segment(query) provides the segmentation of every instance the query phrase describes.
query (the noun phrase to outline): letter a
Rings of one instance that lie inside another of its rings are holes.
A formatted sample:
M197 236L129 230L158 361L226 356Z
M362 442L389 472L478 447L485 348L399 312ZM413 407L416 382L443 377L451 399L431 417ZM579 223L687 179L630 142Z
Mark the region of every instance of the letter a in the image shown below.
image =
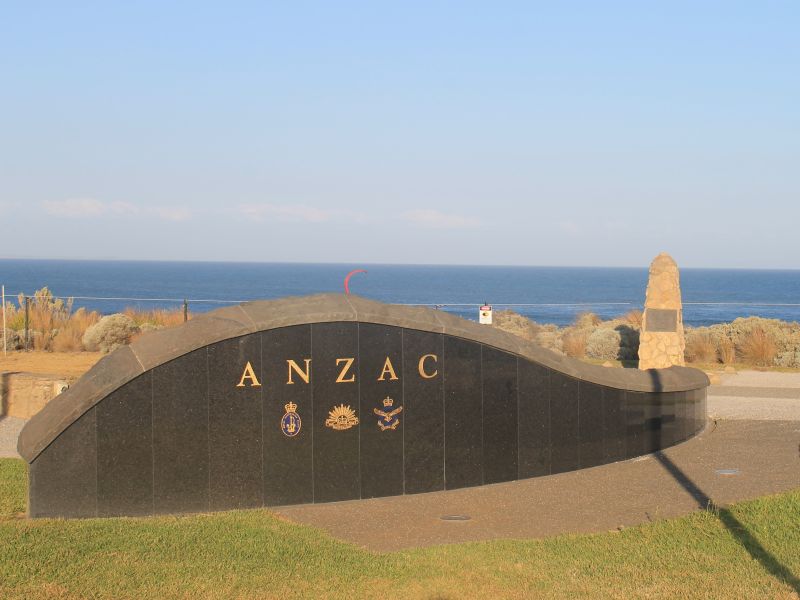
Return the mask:
M236 387L245 387L245 380L249 379L251 383L251 387L260 387L261 385L257 378L255 374L252 366L250 362L248 361L245 366L244 371L240 380Z
M387 374L389 374L389 380L397 380L398 378L396 374L390 359L387 355L383 369L379 377L378 376L378 381L384 381Z

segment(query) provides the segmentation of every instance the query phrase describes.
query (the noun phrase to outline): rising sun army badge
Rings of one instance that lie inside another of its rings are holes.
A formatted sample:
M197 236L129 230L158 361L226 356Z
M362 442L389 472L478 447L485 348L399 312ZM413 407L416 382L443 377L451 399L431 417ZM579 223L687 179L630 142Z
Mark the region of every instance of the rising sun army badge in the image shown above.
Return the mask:
M331 409L325 423L326 426L335 430L346 430L351 428L359 423L359 420L354 411L351 407L341 404Z
M378 420L377 424L381 431L385 431L388 429L395 430L401 421L397 415L403 410L402 406L392 409L394 402L394 400L387 396L383 401L384 410L376 409L378 408L373 409L375 414L382 418Z
M284 434L289 437L293 437L299 434L301 427L301 417L296 413L297 405L291 401L284 406L286 411L281 420L281 429Z

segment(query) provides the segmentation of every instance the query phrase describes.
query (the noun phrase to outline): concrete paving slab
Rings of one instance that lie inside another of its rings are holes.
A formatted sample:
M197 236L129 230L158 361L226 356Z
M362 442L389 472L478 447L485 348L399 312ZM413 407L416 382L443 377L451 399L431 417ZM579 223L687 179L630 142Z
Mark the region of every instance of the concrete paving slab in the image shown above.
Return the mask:
M20 432L27 421L26 419L6 416L0 416L0 458L21 458L17 451L17 442Z
M389 551L412 547L506 538L537 538L568 533L604 532L655 520L680 516L705 507L708 499L721 506L737 501L780 492L800 486L800 421L728 420L710 424L700 436L662 452L632 460L574 472L514 482L444 492L327 504L283 507L273 511L288 519L322 528L336 537L376 551ZM463 515L471 518L463 521L443 521L445 515Z

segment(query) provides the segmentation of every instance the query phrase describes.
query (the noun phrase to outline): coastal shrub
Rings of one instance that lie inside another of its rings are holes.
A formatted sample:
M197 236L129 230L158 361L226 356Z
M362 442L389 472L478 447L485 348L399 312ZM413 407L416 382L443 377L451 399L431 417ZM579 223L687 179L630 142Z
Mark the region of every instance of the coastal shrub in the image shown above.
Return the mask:
M755 327L746 334L741 336L737 349L739 353L746 362L759 366L767 366L773 364L775 358L778 353L778 349L774 339L763 329L759 327Z
M635 329L640 330L642 326L643 322L643 311L636 309L630 311L621 317L621 321Z
M736 353L735 346L731 340L725 336L719 339L717 346L717 350L719 359L723 364L728 365L734 364L736 361Z
M159 328L179 325L184 322L183 311L182 307L170 310L166 309L140 310L132 308L127 308L121 313L130 318L139 328L145 325L153 326ZM186 316L191 319L191 312Z
M535 322L511 310L504 310L496 312L493 316L493 326L497 328L520 337L529 341L535 341L539 328Z
M689 362L696 363L711 363L717 361L717 346L711 336L707 331L703 331L689 330L686 335L685 359Z
M584 358L586 355L588 332L584 329L569 329L562 335L562 342L563 352L569 356L575 358Z
M97 323L100 319L100 315L96 312L80 308L72 314L68 321L54 334L51 344L51 350L58 352L71 352L83 350L83 337L88 328Z
M618 357L619 360L634 360L638 359L638 352L640 341L640 329L625 323L620 323L614 322L614 329L620 334L620 349Z
M555 324L546 324L544 325L540 325L534 341L541 346L551 350L560 354L564 354L561 331Z
M10 351L23 349L24 345L24 334L13 329L5 328L6 349ZM0 349L2 349L3 340L0 338Z
M582 312L577 315L574 321L573 326L578 329L591 329L598 326L601 322L601 319L594 313L586 311L587 312Z
M775 360L775 364L780 367L796 368L800 368L800 351L790 351L781 353L777 356Z
M621 338L620 332L615 329L600 327L590 333L586 339L585 353L589 358L605 360L616 360L620 358Z
M122 345L129 343L134 335L140 330L131 318L123 314L118 313L101 318L98 322L87 329L82 339L83 345L85 349L94 351L98 350L105 353L112 351Z

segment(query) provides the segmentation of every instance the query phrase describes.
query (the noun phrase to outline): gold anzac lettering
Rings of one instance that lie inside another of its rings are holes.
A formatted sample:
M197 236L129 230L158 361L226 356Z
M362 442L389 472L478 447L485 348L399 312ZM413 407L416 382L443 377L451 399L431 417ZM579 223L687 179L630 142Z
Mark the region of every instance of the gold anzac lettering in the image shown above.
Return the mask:
M387 355L384 366L377 381L384 381L387 374L389 374L389 380L397 380L398 378L396 374L390 359Z
M310 367L311 359L306 359L304 359L305 365L305 371L301 370L300 366L293 360L287 360L288 368L288 377L287 384L295 384L292 377L293 371L298 374L303 381L308 385L310 378Z
M433 358L434 362L438 362L438 357L433 354L426 354L421 357L419 361L418 366L419 373L422 378L429 379L436 377L438 374L438 369L433 372L432 374L428 374L425 370L425 360L428 358Z
M236 387L245 387L245 380L250 380L251 387L260 387L261 385L256 376L252 366L250 362L248 361L245 366L244 371L240 380Z
M354 361L354 358L336 358L336 366L340 365L341 363L345 363L343 367L336 380L336 383L349 382L355 382L355 375L353 373L349 379L345 379L345 377L349 371Z

